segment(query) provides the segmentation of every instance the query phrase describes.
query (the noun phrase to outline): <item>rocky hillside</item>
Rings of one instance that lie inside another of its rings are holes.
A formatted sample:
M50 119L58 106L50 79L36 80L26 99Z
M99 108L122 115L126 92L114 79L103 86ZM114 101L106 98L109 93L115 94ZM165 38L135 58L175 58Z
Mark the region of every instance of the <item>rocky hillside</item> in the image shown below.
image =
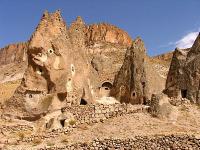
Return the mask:
M5 47L0 49L0 83L4 83L4 82L17 80L22 78L27 65L27 51L28 45L25 41L24 43L21 43L11 44Z
M6 65L12 63L20 63L26 61L26 54L27 46L28 46L26 42L22 43L11 44L5 47L0 49L0 65Z

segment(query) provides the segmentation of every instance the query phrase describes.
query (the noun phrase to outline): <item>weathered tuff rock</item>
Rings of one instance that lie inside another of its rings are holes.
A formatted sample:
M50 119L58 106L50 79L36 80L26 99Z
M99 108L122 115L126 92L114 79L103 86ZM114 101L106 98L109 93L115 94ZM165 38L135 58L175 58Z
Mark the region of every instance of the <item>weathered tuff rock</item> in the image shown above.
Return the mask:
M104 23L100 23L102 24L96 24L90 25L87 27L86 34L86 42L89 46L90 45L94 43L99 41L104 42L113 43L121 45L128 47L130 47L132 43L132 40L130 36L124 31L115 26Z
M52 14L45 12L36 30L29 41L28 53L28 67L25 73L20 87L16 91L13 97L6 102L6 113L12 113L17 116L24 117L37 117L46 112L60 109L68 103L79 104L83 101L85 103L90 103L94 102L94 98L96 97L95 92L98 88L98 81L98 77L95 77L95 71L87 59L85 46L83 41L84 31L84 24L79 17L68 29L58 10Z
M200 34L199 34L191 48L186 50L182 50L176 49L173 55L173 56L166 84L166 88L164 92L169 96L172 97L180 97L189 99L191 102L198 103L200 102L200 70L199 66L200 62L199 63L200 57Z
M146 80L145 62L146 56L146 49L145 49L143 41L139 38L137 38L137 39L133 41L131 48L127 50L125 57L124 62L119 72L115 78L112 90L111 91L111 95L112 95L121 102L136 104L142 104L146 102L147 98L148 84Z
M77 28L77 30L82 30L82 35L75 35L74 32L69 31L71 34L72 41L74 46L83 45L88 49L86 52L89 57L89 61L92 65L95 70L97 71L102 84L107 81L108 81L112 84L115 76L119 70L123 62L126 50L130 45L132 40L130 36L124 31L112 25L104 23L90 25L86 25L80 17L78 17L77 23L72 23L70 30ZM23 60L27 60L27 56L25 56L28 46L28 42L26 43L21 43L14 45L9 45L1 49L0 54L0 65L9 64L16 60L15 64ZM17 54L17 59L15 59L15 54ZM24 65L23 67L24 69L28 66ZM23 53L24 46L26 51ZM8 72L8 74L12 74L12 72ZM79 41L74 40L77 38ZM49 36L53 36L51 33ZM23 76L24 71L22 71ZM56 31L52 31L52 33L54 32ZM38 42L37 40L34 42ZM79 44L75 43L79 42ZM79 38L75 37L78 36ZM19 77L22 78L22 76Z
M107 82L108 82L113 85L114 78L116 74L117 74L123 63L124 58L127 50L131 45L132 41L131 37L124 31L112 25L104 23L99 23L101 24L96 24L87 26L86 33L86 45L87 45L90 58L92 66L97 72L102 85Z
M89 56L90 54L91 63L94 68L97 72L102 85L106 83L113 84L114 78L116 74L117 74L123 63L124 58L127 50L131 45L132 41L131 37L124 31L113 25L108 24L104 23L99 23L101 24L95 24L87 26L86 31L86 44L88 48Z
M157 94L162 93L162 92L165 88L165 86L169 69L173 53L174 52L168 52L163 54L151 57L147 57L145 66L146 70L146 75L149 87L149 93ZM151 95L148 96L151 97Z
M185 89L185 82L186 82L183 74L187 56L189 49L186 49L184 50L176 48L173 54L172 60L168 74L166 82L166 90L164 91L168 96L173 97L178 97L182 96L180 94L179 86L181 89Z

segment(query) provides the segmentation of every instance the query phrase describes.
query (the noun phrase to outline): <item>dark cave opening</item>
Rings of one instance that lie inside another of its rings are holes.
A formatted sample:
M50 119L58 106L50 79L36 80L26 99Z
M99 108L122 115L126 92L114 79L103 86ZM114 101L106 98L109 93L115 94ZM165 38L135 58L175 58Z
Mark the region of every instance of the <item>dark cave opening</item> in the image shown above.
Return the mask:
M102 84L102 88L103 87L107 90L111 89L113 85L109 82L105 82Z
M63 119L64 120L60 120L60 124L61 124L63 128L65 124L65 120Z
M187 90L186 89L182 89L181 92L181 94L182 98L186 98L187 96Z
M81 105L87 105L87 101L83 99L81 99L80 104Z

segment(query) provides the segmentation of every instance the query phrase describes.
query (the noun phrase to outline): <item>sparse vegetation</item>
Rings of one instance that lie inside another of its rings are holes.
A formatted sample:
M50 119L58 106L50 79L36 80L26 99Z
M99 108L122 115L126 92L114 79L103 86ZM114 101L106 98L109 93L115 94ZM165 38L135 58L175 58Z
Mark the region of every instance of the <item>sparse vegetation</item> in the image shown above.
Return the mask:
M66 144L70 143L69 142L67 138L63 138L61 141L62 143Z
M183 104L180 108L181 111L189 111L188 107L184 105Z
M49 106L52 102L53 98L53 95L47 95L41 102L40 106L43 107L40 109L44 110L47 110Z
M76 120L72 119L70 120L69 121L69 125L73 126L74 125L76 124Z
M17 134L20 140L24 140L23 139L25 136L24 132L18 132Z
M84 130L88 130L89 129L87 124L81 124L77 126L79 127L77 128Z
M51 146L50 147L55 145L55 143L51 141L48 141L47 144L47 146Z
M42 141L42 140L38 138L34 138L32 142L33 142L34 146L38 145L43 142Z

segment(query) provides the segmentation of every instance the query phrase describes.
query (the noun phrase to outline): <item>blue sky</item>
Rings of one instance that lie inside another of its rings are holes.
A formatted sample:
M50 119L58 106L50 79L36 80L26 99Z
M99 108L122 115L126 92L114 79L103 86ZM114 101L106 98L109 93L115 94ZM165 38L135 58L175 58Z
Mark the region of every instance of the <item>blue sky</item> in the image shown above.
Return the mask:
M68 25L78 16L82 16L87 24L102 22L106 22L115 25L128 32L133 39L140 35L145 43L149 55L157 55L173 49L177 46L181 48L191 46L200 28L200 0L0 0L0 47L4 47L8 44L28 40L37 25L38 24L44 10L52 12L61 8L62 14Z

